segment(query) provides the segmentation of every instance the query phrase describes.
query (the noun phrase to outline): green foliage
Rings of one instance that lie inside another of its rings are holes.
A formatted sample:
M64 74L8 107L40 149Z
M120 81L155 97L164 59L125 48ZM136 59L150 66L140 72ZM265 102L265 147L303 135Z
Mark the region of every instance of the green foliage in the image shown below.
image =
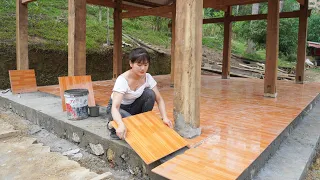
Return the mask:
M68 2L64 0L42 0L40 1L35 1L28 4L28 31L29 39L36 39L42 43L42 47L53 49L67 50L68 36ZM164 18L146 17L124 20L123 25L124 32L148 42L158 45L169 47L171 41L170 37L171 33L168 27L169 20ZM109 16L109 23L107 26L107 8L91 5L87 5L86 24L86 48L89 50L96 50L102 47L102 44L107 41L107 27L109 27L109 39L113 41L113 9L110 9ZM0 41L15 43L16 20L15 11L16 2L12 0L0 0ZM99 20L99 12L101 9L101 23Z
M320 23L320 15L318 11L318 13L314 12L311 16L308 21L308 41L319 42L320 42L320 27L319 29Z
M205 46L210 48L222 50L223 48L223 39L218 36L206 36L202 38L202 44L205 45Z
M66 50L68 41L68 2L65 0L42 0L33 2L28 4L28 32L30 39L39 39L45 48L60 49ZM260 61L265 59L266 34L267 22L264 20L261 21L243 22L233 22L232 52L241 56ZM171 21L165 18L155 17L147 16L149 17L141 17L123 20L123 32L146 42L159 46L170 47L171 39L171 31L168 25ZM107 24L107 8L91 5L87 5L86 27L86 45L88 50L96 50L102 47L102 44L107 41L107 28L109 28L109 39L113 41L113 9L110 9L109 18L109 24ZM298 30L298 18L280 19L279 56L280 56L279 65L290 66L295 62L296 58ZM4 42L15 43L16 20L15 19L15 8L16 2L13 0L0 0L0 42ZM223 23L203 25L203 37L202 44L208 47L221 50L223 49ZM320 42L320 28L318 28L320 24L320 16L319 12L313 12L309 20L308 41ZM233 14L238 16L251 14L252 9L252 5L242 5L237 8L237 6L233 6ZM204 18L218 18L224 16L224 12L208 8L203 9ZM294 0L286 0L283 9L284 12L298 10L300 5ZM248 39L254 40L256 47L256 51L252 54L246 54L246 43ZM260 3L259 13L267 13L267 3ZM99 19L100 10L102 16L100 22Z

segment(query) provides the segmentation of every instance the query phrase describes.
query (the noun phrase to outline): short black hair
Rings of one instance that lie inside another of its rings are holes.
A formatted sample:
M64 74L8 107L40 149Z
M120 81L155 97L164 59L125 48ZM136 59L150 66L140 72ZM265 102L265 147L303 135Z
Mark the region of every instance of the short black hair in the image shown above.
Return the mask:
M149 63L150 65L150 56L148 52L147 53L146 49L139 47L140 48L136 48L131 51L129 55L129 59L131 63Z

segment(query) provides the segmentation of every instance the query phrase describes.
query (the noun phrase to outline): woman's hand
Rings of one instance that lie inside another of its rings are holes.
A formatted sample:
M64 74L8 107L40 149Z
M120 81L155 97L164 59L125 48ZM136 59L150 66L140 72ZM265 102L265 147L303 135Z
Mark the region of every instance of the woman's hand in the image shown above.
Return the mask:
M168 127L173 128L173 124L172 123L168 118L164 118L163 121Z
M120 124L116 130L116 132L117 136L121 139L125 139L126 133L127 131L125 126L122 122L122 124Z

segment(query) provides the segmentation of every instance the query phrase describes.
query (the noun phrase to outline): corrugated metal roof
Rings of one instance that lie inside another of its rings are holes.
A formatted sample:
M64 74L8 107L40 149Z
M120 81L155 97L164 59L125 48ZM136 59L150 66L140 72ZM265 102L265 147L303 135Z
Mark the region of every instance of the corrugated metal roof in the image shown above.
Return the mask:
M308 42L308 47L311 47L320 48L320 43L316 42L314 42L308 41L307 44Z

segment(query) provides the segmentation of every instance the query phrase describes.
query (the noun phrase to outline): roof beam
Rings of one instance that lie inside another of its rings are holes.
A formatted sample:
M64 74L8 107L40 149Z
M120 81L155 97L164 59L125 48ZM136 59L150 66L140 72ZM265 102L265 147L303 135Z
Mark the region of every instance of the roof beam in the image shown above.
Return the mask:
M131 11L121 13L121 17L122 19L127 18L133 18L141 16L163 16L169 18L171 18L171 14L168 14L173 12L174 5L169 5L167 6L163 6L154 8L150 8L141 10Z
M226 10L228 6L239 5L251 4L256 3L267 2L267 0L214 0L216 1L209 0L211 1L208 0L204 1L204 8L211 8L215 9Z
M106 7L115 8L115 2L114 2L111 0L87 0L86 2L89 4L104 6ZM121 8L123 10L129 10L127 11L134 10L140 10L145 8L136 7L132 5L127 5L122 3Z
M296 1L302 5L306 4L305 3L305 1L303 0L298 0Z
M257 14L259 15L254 15L236 16L231 16L229 17L232 22L237 21L241 21L258 20L263 20L267 19L267 14ZM280 14L280 18L295 18L299 17L300 13L300 11L295 11L291 12L281 12ZM214 18L210 19L205 19L203 20L203 24L216 23L222 23L224 22L224 18ZM311 10L308 10L308 17L310 16L311 12Z
M132 3L141 5L151 7L158 7L163 5L155 3L142 0L124 0L124 1Z
M37 0L22 0L21 2L22 4L26 4Z

